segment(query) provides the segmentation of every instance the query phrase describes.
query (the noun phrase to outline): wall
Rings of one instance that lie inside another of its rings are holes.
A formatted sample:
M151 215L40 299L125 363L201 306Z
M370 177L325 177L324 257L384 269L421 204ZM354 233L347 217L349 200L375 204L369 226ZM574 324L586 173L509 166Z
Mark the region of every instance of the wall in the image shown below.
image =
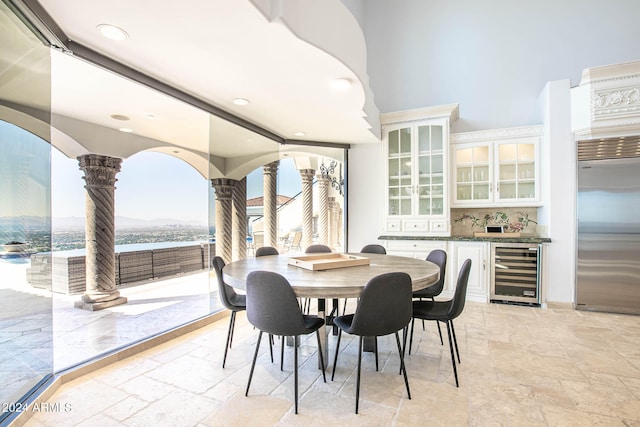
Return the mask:
M424 0L364 1L364 31L367 42L369 75L377 106L382 113L452 103L460 103L460 120L453 124L452 132L458 132L538 124L542 123L542 115L536 101L547 81L570 79L571 85L578 85L582 69L591 67L640 59L640 43L630 42L640 40L640 26L637 22L640 11L640 2L636 0L543 0L532 2L501 0L460 0L452 1Z
M539 212L539 224L546 228L547 234L553 242L545 247L544 271L542 297L547 302L575 302L575 244L576 192L575 145L571 131L571 106L569 80L548 82L540 96L540 103L544 124L544 136L542 157L543 167L543 176L542 190L545 196L544 205Z

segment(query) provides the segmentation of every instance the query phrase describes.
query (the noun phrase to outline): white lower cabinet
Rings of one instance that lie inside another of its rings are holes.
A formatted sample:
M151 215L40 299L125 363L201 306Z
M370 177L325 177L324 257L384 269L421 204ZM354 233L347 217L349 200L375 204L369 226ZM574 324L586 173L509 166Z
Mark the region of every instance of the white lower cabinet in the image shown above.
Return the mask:
M390 240L386 242L386 249L388 254L393 255L409 257L419 259L425 259L432 250L437 249L447 250L447 241L415 240Z
M458 274L462 265L466 259L471 259L472 264L469 277L467 292L467 300L481 302L489 302L489 265L490 243L486 242L449 242L448 249L448 270L447 274L448 278L443 295L444 296L452 297L455 289Z
M489 289L490 243L486 242L413 240L387 240L385 244L387 254L392 255L409 257L424 260L433 249L441 249L447 252L447 266L445 286L439 299L449 299L453 297L459 271L462 265L466 259L471 259L472 263L467 290L467 300L479 302L489 302Z

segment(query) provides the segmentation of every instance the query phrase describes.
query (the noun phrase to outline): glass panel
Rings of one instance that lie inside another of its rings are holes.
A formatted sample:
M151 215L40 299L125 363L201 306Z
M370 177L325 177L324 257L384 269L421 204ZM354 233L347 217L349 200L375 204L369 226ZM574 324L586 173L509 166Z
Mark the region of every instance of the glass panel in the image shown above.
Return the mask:
M433 197L432 204L432 210L431 214L434 215L442 215L443 213L443 206L444 206L442 198L438 197Z
M474 179L474 181L479 182L484 182L489 180L489 167L487 166L476 166L478 167L474 167L473 173Z
M458 149L456 152L456 164L458 165L471 164L473 160L473 149L469 148L465 149Z
M457 190L457 199L460 200L471 200L472 196L472 185L470 184L459 184Z
M478 147L475 147L471 150L473 150L473 162L476 164L488 164L489 160L489 147L487 146L482 146Z
M410 215L411 213L411 200L410 198L406 198L402 200L401 201L401 207L400 214L403 215Z
M474 193L473 195L473 199L476 200L488 200L489 198L489 185L486 183L482 184L475 184L473 188Z
M419 159L419 175L423 175L432 173L431 172L430 165L430 157L428 156L419 156L418 161Z
M411 129L409 128L404 128L400 130L400 153L404 155L410 155L412 150L411 149Z
M391 156L395 155L399 153L399 130L393 130L395 131L390 131L388 137L388 148L389 156Z
M518 158L517 152L518 144L499 144L499 162L516 162Z
M518 197L522 199L531 199L535 198L535 184L532 182L528 182L526 183L520 183L518 187Z
M502 183L501 181L500 185L500 189L499 194L500 199L515 199L516 197L516 184L514 183Z
M432 165L432 173L437 174L442 174L443 172L443 156L442 154L432 155L431 167Z
M424 196L419 198L418 214L421 215L429 215L430 213L430 207L431 201L429 197L428 196Z
M500 165L499 178L501 181L506 180L515 180L516 178L516 166L515 164L513 165Z
M390 198L389 203L389 210L388 214L391 215L398 215L399 213L399 200L395 198Z
M418 149L419 153L430 152L431 148L430 139L430 126L419 126L418 131L419 141L418 145Z
M459 167L457 171L457 180L460 184L461 183L471 182L472 172L472 168L470 167Z
M389 178L392 179L392 178L397 179L400 175L400 161L397 159L389 159L388 163L389 165Z
M409 157L402 157L399 159L400 173L403 177L404 176L410 177L412 172L412 167L411 158Z
M432 127L431 125L431 130L432 150L435 151L439 151L443 149L443 126L434 125Z
M0 414L0 425L5 425L4 420L20 409L30 391L53 373L53 324L50 261L48 267L37 272L31 269L31 257L39 257L46 262L50 260L51 234L50 131L49 121L50 117L51 79L50 50L39 41L6 6L6 2L0 2L0 65L1 71L0 98L4 101L0 113L0 301L0 401L3 405ZM21 111L37 111L37 118ZM18 117L21 123L13 122Z
M533 162L535 159L535 144L518 144L518 162Z
M524 180L535 179L535 164L533 163L522 163L518 165L518 176L520 180Z

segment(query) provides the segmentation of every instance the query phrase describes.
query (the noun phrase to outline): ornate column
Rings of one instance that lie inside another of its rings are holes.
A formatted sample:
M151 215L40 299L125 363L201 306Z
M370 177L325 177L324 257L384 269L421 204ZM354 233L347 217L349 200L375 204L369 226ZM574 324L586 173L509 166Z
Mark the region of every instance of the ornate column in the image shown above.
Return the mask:
M319 174L317 177L319 190L318 199L319 206L318 211L318 243L324 244L332 247L329 237L329 206L328 193L330 182L329 178L325 175Z
M270 246L277 247L277 235L278 231L277 216L277 170L279 165L279 161L276 161L263 166L263 201L264 215L263 219L264 227L264 246Z
M224 178L211 179L212 185L215 191L216 198L215 211L216 216L215 251L216 255L221 256L226 263L231 262L232 258L232 196L236 181Z
M330 245L333 249L341 246L342 225L342 221L341 208L335 197L329 197L328 203L329 207L329 224L330 232L329 237Z
M303 218L303 226L301 248L304 250L313 243L313 181L315 170L313 169L301 169L299 172L302 179L302 198L303 206L302 210Z
M247 228L247 208L246 204L247 184L246 177L241 180L236 182L233 190L232 199L233 214L232 215L232 229L233 237L232 241L233 253L233 260L238 260L246 258L247 244L246 246Z
M127 299L121 296L116 288L115 261L115 199L114 194L115 190L116 174L120 171L122 159L93 154L78 157L79 167L84 173L86 196L85 208L86 212L86 290L81 300L75 303L76 307L93 311L99 310L126 303Z

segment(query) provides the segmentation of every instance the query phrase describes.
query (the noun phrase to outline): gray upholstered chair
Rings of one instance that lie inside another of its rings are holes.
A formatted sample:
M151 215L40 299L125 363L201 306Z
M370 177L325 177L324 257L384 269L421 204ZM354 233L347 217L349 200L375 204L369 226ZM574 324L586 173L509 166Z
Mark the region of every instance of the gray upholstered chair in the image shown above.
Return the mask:
M377 337L395 333L396 342L400 359L400 369L404 376L405 386L410 400L411 397L408 380L398 331L403 329L410 323L412 311L412 284L411 277L407 274L402 272L380 274L369 281L362 292L358 306L355 313L334 318L334 324L339 327L338 339L336 346L332 375L333 380L336 368L342 331L359 336L359 349L356 392L355 413L358 413L360 386L361 363L364 337Z
M321 244L313 244L306 248L305 253L309 254L310 253L331 253L332 251L327 245Z
M433 320L446 323L454 375L457 387L459 386L455 359L454 354L454 345L459 364L460 359L453 321L456 318L462 313L465 304L468 279L471 266L471 260L467 258L464 262L459 272L455 291L452 299L448 301L413 301L413 318L428 320ZM413 324L412 329L411 333L413 333Z
M279 251L275 248L271 246L262 246L257 249L255 255L257 257L275 255L279 255Z
M387 253L385 247L381 245L377 244L369 244L367 245L366 245L361 249L360 253L370 253L381 254L385 254Z
M236 293L233 287L230 286L223 281L222 271L225 265L224 259L216 255L212 260L212 265L215 272L218 284L218 291L220 300L224 307L231 310L230 320L229 325L225 348L222 367L225 368L227 353L232 344L233 334L235 323L236 313L246 309L246 296Z
M435 297L441 294L444 288L446 271L447 255L444 250L437 249L430 252L426 259L426 260L435 264L439 267L439 280L434 284L426 288L413 292L413 298L416 298L420 300L427 298L433 301ZM413 335L413 323L415 319L412 320L411 336L409 346L409 354L411 354ZM443 340L442 333L439 322L436 322L438 329L441 345L443 345ZM423 331L424 329L424 319L423 322Z
M258 338L252 363L245 396L248 395L263 331L273 335L294 337L315 332L318 346L323 377L326 383L324 363L320 338L318 330L324 325L324 320L315 316L302 315L294 292L286 278L277 273L264 271L253 271L246 278L247 298L247 317L250 323L260 331ZM294 344L294 373L295 413L298 414L298 346Z

